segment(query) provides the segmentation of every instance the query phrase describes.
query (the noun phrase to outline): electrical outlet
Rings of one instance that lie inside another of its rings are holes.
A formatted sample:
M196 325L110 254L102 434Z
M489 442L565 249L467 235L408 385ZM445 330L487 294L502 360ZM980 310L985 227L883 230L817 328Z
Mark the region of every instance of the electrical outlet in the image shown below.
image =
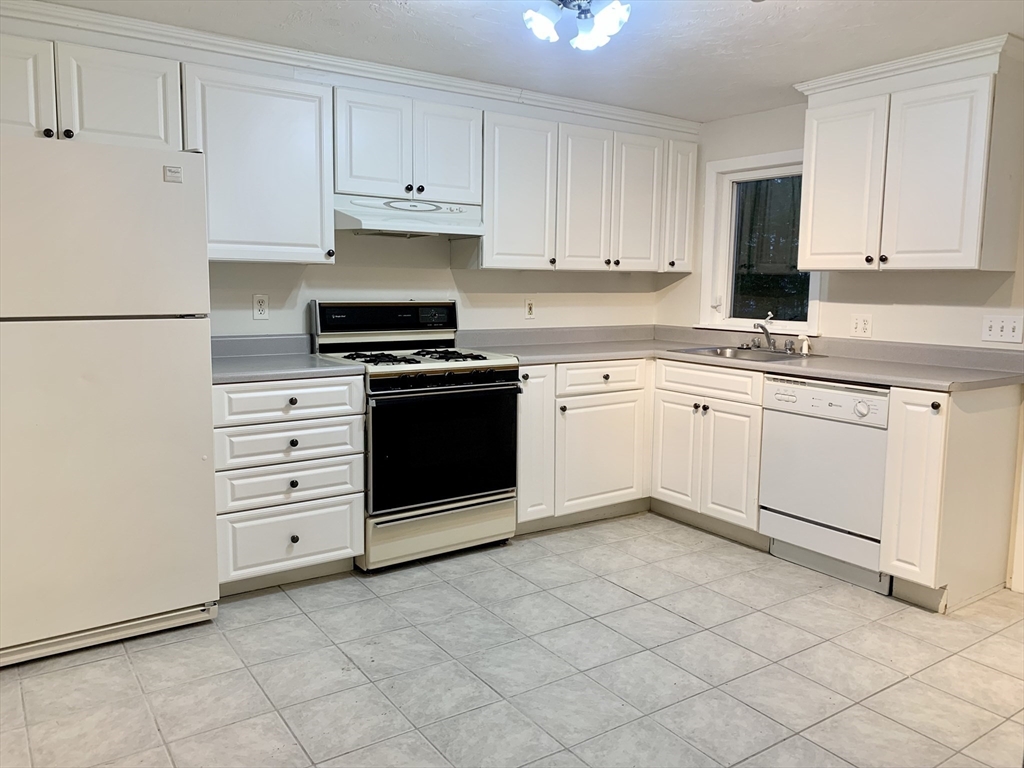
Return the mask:
M872 322L871 315L861 314L855 314L851 316L851 331L850 335L856 337L872 337Z
M267 295L255 294L253 297L253 320L265 320L269 319L269 298Z
M1024 317L1011 315L1009 316L984 316L983 320L982 341L1008 342L1021 343L1024 338Z
M535 311L535 300L531 298L527 298L525 301L525 319L532 320L536 318Z

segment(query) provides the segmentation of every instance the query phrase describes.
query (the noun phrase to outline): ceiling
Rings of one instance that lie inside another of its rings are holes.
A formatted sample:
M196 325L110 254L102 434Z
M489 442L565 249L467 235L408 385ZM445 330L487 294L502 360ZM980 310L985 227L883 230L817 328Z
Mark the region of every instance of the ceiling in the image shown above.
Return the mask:
M47 0L53 2L293 48L392 65L658 113L702 122L801 102L802 96L791 87L794 83L1009 32L1024 37L1024 3L1019 0L767 0L758 3L739 0L630 0L633 16L608 46L593 52L576 51L567 44L575 26L566 18L558 27L563 39L554 44L538 41L522 24L522 12L542 0L179 0Z

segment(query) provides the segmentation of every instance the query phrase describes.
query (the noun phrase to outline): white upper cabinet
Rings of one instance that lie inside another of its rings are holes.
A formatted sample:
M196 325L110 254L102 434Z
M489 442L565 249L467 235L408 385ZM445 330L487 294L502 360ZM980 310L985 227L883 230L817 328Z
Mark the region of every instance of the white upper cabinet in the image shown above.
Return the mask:
M482 111L478 109L425 102L405 97L343 88L335 88L335 139L336 171L335 188L338 193L404 198L480 205L482 190Z
M891 99L882 232L883 269L977 269L979 259L994 76L988 75L971 79L896 92Z
M520 372L522 392L518 402L517 519L520 523L555 515L555 419L556 413L555 386L556 374L554 365L522 366Z
M411 143L413 116L413 102L410 98L335 87L335 149L336 169L335 190L340 193L360 194L411 198L413 194L413 155Z
M55 137L58 128L57 119L53 45L51 42L0 34L0 131L6 134L45 137L44 131L50 131L49 137Z
M418 101L413 103L413 144L412 148L414 196L419 199L446 202L480 205L482 192L482 168L483 112L478 109Z
M133 147L182 150L180 62L149 56L59 42L56 46L57 76L61 138Z
M635 134L616 132L614 139L614 161L612 239L612 269L639 271L658 271L661 260L661 249L664 183L665 139Z
M331 144L331 88L324 86L186 63L184 73L186 149L198 149L206 154L208 211L208 249L211 260L223 260L331 263L334 256L334 234Z
M670 138L667 151L667 189L665 209L665 227L661 270L669 272L692 272L692 253L697 157L697 143Z
M855 101L808 109L806 118L798 265L801 270L875 269L878 263L885 173L885 157L889 104L889 95L881 95Z
M559 125L556 266L560 269L609 271L612 263L611 252L613 153L614 135L613 131L563 123Z
M484 175L484 210L485 232L482 244L481 266L517 269L554 269L557 262L555 254L557 154L558 124L554 122L488 112L485 116Z

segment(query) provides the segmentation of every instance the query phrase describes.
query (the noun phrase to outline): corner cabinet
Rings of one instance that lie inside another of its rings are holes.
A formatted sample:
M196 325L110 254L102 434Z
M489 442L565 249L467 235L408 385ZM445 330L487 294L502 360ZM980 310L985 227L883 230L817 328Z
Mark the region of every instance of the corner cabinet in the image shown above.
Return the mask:
M207 179L208 247L210 260L309 263L334 263L333 177L330 87L198 65L184 65L185 122L185 149L202 151L206 157Z
M810 97L806 118L799 263L800 270L977 270L1013 271L1021 216L1021 180L1019 170L1024 152L1020 139L1024 92L1019 61L1008 61L999 38L994 38L986 51L974 50L958 60L951 52L942 67L892 63L889 76L861 72L797 86Z
M485 226L480 263L482 267L518 269L554 269L556 264L555 236L558 123L504 114L486 113L485 119L484 166L484 216Z
M667 144L667 172L665 218L661 271L686 273L692 271L693 265L692 253L693 249L697 157L697 143L670 138Z

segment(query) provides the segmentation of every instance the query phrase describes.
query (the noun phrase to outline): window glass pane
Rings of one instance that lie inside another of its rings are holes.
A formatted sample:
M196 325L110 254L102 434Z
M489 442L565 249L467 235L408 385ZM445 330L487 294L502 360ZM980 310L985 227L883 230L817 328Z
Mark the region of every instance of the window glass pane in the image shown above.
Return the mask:
M801 175L734 183L735 203L734 274L731 316L739 318L764 318L771 311L777 321L807 321L810 274L797 270Z

